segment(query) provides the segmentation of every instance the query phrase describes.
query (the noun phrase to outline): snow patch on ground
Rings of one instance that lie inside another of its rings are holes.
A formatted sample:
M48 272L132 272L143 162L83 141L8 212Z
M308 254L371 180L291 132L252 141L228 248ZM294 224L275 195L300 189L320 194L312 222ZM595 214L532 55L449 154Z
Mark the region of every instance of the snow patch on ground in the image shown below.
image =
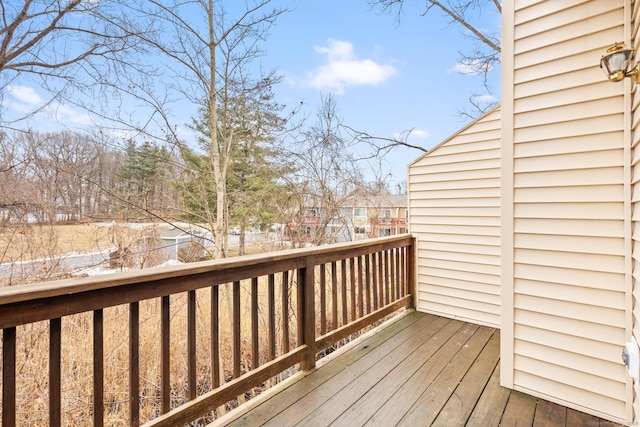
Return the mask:
M129 271L134 270L129 268L115 269L108 268L107 266L98 266L90 268L79 271L80 274L84 276L97 276L101 275L112 274L125 271ZM177 260L169 260L159 265L153 267L158 267L171 266L182 265L183 263Z

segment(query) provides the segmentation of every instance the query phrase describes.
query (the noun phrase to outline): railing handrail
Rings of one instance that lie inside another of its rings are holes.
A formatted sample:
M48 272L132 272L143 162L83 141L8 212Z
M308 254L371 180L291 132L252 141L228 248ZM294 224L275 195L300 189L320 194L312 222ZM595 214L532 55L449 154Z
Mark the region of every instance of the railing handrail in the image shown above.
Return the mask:
M64 279L27 285L20 285L0 288L0 305L37 298L65 295L70 293L129 285L133 283L148 282L161 279L208 273L238 267L243 267L307 257L313 255L322 257L324 263L342 259L338 253L346 251L353 253L359 249L392 242L403 241L411 242L413 238L408 234L333 244L285 250L252 255L247 255L216 260L203 261L179 265L156 267L139 270L132 270L103 275L78 278Z
M293 249L263 254L251 255L172 266L167 266L82 278L66 279L34 284L0 288L0 329L101 308L105 308L134 301L125 296L130 293L125 291L133 285L139 286L152 282L163 282L179 277L183 282L187 276L195 277L220 272L226 273L203 286L196 285L179 287L164 286L152 294L145 294L145 299L182 292L254 277L256 268L267 267L261 274L282 271L282 264L290 264L290 269L305 267L307 257L317 257L317 265L343 259L343 254L348 252L352 257L369 252L372 246L382 246L404 241L409 245L412 241L411 235L402 235L306 248ZM108 305L82 306L80 310L66 309L57 306L56 314L50 316L31 311L18 313L14 310L7 311L8 307L45 299L66 298L83 293L103 293L109 291L120 296L112 295ZM268 269L268 265L280 264L279 268Z

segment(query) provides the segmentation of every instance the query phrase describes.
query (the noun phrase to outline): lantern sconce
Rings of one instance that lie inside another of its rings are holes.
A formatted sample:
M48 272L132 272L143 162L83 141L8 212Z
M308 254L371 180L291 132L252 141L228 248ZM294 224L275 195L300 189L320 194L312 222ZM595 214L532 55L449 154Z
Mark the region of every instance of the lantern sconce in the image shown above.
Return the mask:
M615 44L607 49L607 53L603 55L600 61L600 67L607 76L610 82L618 82L622 80L627 76L637 83L640 83L640 70L637 63L633 68L629 70L630 61L635 50L627 48L625 44L621 42Z

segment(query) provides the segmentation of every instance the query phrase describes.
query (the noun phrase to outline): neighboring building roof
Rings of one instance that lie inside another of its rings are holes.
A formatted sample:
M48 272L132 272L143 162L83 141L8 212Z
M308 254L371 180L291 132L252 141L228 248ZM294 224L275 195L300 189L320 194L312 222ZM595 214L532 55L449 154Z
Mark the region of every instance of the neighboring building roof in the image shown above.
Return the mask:
M408 199L407 194L380 194L376 195L371 195L368 199L358 198L354 200L346 201L342 206L342 208L397 208L408 207ZM304 208L311 209L315 209L319 206L308 204Z
M366 200L360 199L354 201L352 205L347 205L343 207L353 207L357 208L362 207L368 208L397 207L408 207L408 201L407 194L383 194L379 195L375 195L370 198Z
M407 194L401 194L399 195L388 195L383 199L381 200L386 203L385 204L379 206L400 207L407 207L408 205L408 201Z

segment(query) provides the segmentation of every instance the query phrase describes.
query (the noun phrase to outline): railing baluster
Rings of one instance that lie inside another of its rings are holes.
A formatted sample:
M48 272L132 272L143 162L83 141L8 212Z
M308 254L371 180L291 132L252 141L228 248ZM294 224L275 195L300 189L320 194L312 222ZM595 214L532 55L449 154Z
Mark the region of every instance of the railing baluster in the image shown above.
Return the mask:
M356 277L356 261L352 256L349 260L350 285L351 297L350 299L351 303L351 321L355 321L357 315L356 314L356 290L357 286Z
M401 255L403 269L402 267L401 272L401 282L404 286L404 290L403 294L406 295L409 293L409 289L408 284L406 279L407 277L407 270L408 266L407 253L406 248L402 248L401 251Z
M301 300L302 304L299 308L299 315L302 319L302 339L301 343L307 346L306 356L301 365L303 370L309 370L315 367L316 348L315 341L315 333L316 329L315 322L315 294L314 290L315 284L315 268L316 262L314 256L307 257L306 266L304 269L300 269L302 278L298 287L298 293L301 294Z
M138 426L140 422L139 417L139 387L140 383L139 374L139 302L133 302L129 304L129 366L129 404L130 426Z
M269 316L268 329L268 344L269 360L275 359L276 351L276 332L275 309L275 274L269 274L268 279L268 312Z
M251 278L251 329L252 351L252 369L256 369L259 365L259 347L258 324L258 277Z
M397 248L394 250L395 254L395 279L396 285L398 292L398 296L401 297L405 295L404 293L404 289L400 281L400 272L401 268L400 259L400 250L401 249Z
M61 404L61 318L50 319L50 333L49 366L49 425L53 427L58 427L62 425L61 415L62 411Z
M283 271L282 274L282 323L283 345L283 352L287 354L290 350L289 327L289 297L288 293L289 285L289 271Z
M197 338L196 333L196 290L188 291L187 316L187 333L188 373L188 392L189 400L195 399L197 395L197 366L196 343Z
M326 271L325 266L323 263L320 267L320 331L321 335L325 334L327 329L326 326Z
M15 427L16 423L15 415L16 407L16 327L10 327L3 330L3 343L2 352L3 356L2 365L2 377L3 381L2 386L2 425L6 427Z
M161 297L161 367L161 413L163 414L170 411L170 336L170 297L169 295Z
M220 363L219 326L219 287L217 285L211 287L211 350L212 382L213 388L218 388L221 384L221 367Z
M364 255L365 269L365 281L366 303L367 313L371 313L371 277L370 258L370 254Z
M240 311L241 307L240 290L240 282L236 280L233 284L233 323L232 327L233 331L233 377L238 378L241 373L241 315Z
M373 310L377 310L379 306L379 286L377 274L377 253L370 254L371 262L371 284L373 304Z
M346 325L348 321L347 318L348 309L347 304L347 273L346 268L347 264L344 258L341 262L341 292L342 314L342 325Z
M384 263L384 251L379 251L376 255L378 259L378 275L379 297L379 306L382 307L389 303L385 290L385 277L383 273Z
M358 294L359 302L358 313L360 318L364 316L364 290L365 286L363 276L363 270L364 266L363 264L364 256L360 256L358 259Z
M296 346L299 347L304 344L304 321L303 317L304 313L304 292L305 268L297 268L296 300L296 323L297 321L296 327L297 339Z
M387 280L387 285L389 296L391 302L396 301L397 297L394 286L393 273L393 250L387 250L385 256L385 273Z
M385 287L387 298L387 303L395 301L396 297L393 291L393 287L390 278L390 253L387 249L384 253L384 269Z
M104 425L104 326L103 309L98 309L93 311L93 421L94 427L100 427Z
M332 330L337 329L338 325L338 294L337 271L337 265L335 261L331 263L332 300Z

